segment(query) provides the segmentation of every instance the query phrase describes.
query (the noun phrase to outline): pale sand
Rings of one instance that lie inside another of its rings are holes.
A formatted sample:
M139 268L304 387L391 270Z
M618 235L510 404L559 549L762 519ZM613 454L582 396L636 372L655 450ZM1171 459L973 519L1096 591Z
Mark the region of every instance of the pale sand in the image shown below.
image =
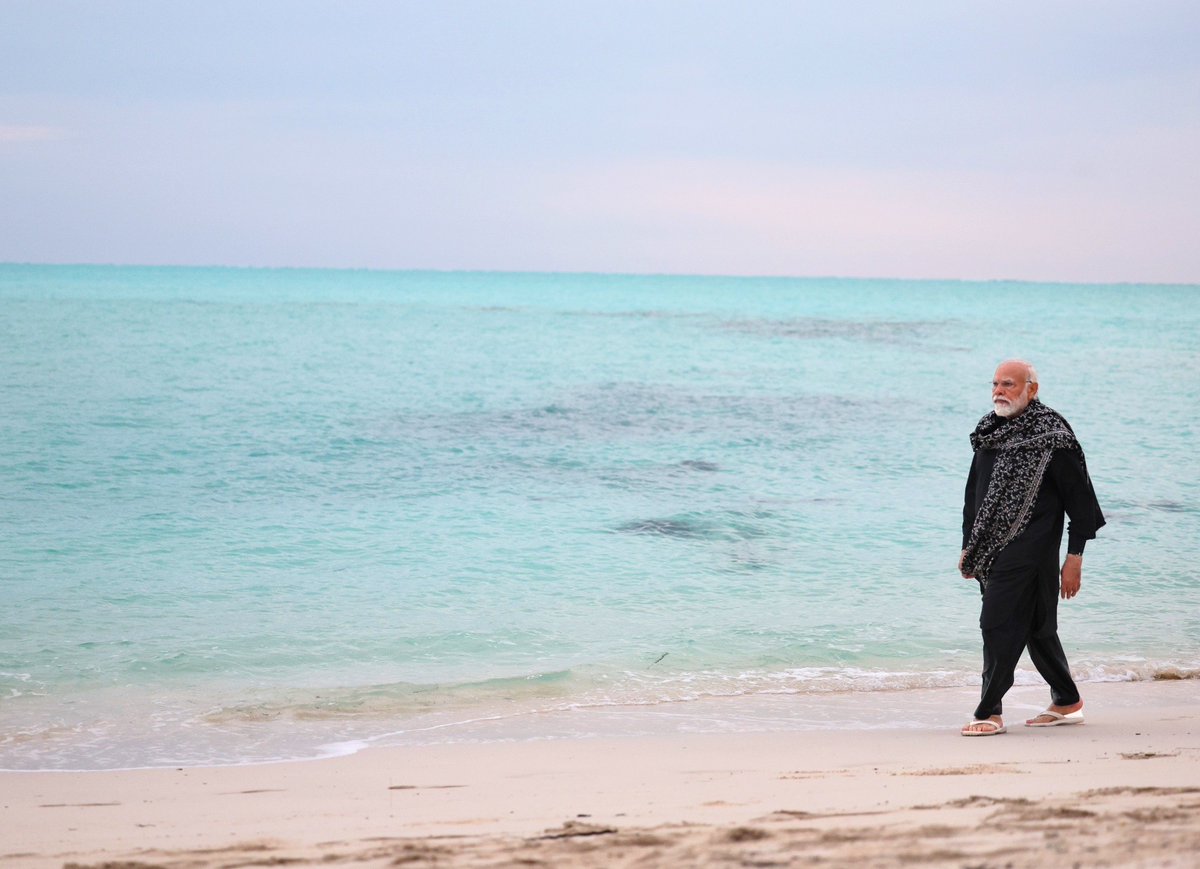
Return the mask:
M7 867L80 865L202 867L329 864L338 866L505 865L587 866L808 865L1013 867L1076 866L1200 866L1200 681L1086 684L1086 725L1033 730L1020 725L1045 692L1025 687L1010 694L1008 735L967 739L956 734L970 691L924 692L921 708L941 708L929 726L901 729L639 736L371 749L339 759L240 767L80 773L0 773L0 865Z

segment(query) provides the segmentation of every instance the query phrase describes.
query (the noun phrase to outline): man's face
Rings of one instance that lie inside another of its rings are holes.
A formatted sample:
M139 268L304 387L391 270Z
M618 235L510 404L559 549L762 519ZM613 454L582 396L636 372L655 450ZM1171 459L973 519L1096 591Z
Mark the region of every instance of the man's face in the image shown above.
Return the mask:
M1028 372L1023 365L1009 363L999 366L994 375L992 387L993 409L998 416L1012 418L1023 412L1036 393L1037 384L1028 383Z

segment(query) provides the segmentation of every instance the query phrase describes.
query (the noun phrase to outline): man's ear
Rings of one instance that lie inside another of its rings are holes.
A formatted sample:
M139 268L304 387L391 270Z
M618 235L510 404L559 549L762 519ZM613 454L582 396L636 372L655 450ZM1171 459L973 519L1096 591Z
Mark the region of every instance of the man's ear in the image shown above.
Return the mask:
M1037 382L1029 383L1029 399L1032 400L1037 396L1039 385Z

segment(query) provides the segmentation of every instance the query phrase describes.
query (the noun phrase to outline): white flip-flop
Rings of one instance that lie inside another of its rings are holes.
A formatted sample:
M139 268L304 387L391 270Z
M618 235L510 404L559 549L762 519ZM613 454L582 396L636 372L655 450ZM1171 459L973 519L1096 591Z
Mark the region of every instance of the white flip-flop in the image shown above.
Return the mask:
M1084 723L1084 718L1082 709L1066 714L1058 713L1048 709L1036 715L1034 719L1025 722L1027 727L1050 727L1066 725L1080 724ZM1044 716L1049 716L1052 720L1043 722L1036 721L1036 719Z
M1006 733L1007 729L1005 725L1001 724L997 724L989 719L977 719L970 722L960 731L962 736L973 737L997 735ZM982 725L990 726L993 729L987 730L971 730L965 729L974 725Z

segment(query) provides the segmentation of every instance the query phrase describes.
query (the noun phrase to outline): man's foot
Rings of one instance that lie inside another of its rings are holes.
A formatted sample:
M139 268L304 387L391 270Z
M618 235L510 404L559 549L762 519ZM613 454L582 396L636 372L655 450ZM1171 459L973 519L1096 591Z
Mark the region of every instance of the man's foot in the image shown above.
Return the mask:
M1000 716L992 716L987 719L976 719L963 726L960 735L971 737L996 735L1006 733L1006 729Z
M1082 713L1083 701L1081 700L1075 704L1068 706L1051 705L1047 710L1030 719L1026 720L1025 725L1029 727L1049 727L1083 723L1084 719Z

